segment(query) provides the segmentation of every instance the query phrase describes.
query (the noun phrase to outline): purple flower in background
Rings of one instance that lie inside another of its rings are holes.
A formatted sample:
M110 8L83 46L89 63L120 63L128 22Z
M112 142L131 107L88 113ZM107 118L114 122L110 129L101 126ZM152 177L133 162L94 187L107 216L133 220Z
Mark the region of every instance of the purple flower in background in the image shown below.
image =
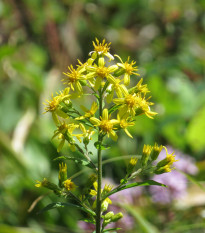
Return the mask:
M158 181L156 182L162 183L168 186L169 187L151 186L150 188L150 192L152 196L153 201L155 202L166 203L170 203L172 200L181 198L182 197L186 194L187 184L187 180L185 176L175 170L174 170L170 173L166 173L159 175L155 175L153 178L153 180Z
M168 186L169 187L151 186L150 188L150 192L152 196L153 201L156 202L163 203L163 204L172 202L173 200L182 198L186 194L187 186L187 179L185 175L176 170L173 170L172 172L159 175L155 175L152 179L156 181L164 184ZM176 160L180 160L173 164L176 168L186 173L191 174L196 174L198 170L194 163L194 159L178 151L175 151L176 159ZM166 157L166 153L164 149L163 149L159 156L157 161L164 159ZM167 146L168 153L172 153L174 151L171 147Z

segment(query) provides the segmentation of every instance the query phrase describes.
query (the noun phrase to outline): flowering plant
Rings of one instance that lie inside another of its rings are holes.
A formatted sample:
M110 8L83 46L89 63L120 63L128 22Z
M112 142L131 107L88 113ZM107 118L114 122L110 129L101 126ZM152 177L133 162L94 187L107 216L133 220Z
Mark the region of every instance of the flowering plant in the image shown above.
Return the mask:
M70 156L58 157L61 159L74 161L88 167L93 170L93 175L88 179L86 187L80 196L76 194L77 184L74 183L72 179L67 177L67 165L63 162L59 164L59 185L49 182L45 177L43 181L37 181L36 187L44 187L50 189L57 195L69 200L69 202L63 203L53 203L46 207L45 210L61 206L71 205L87 213L87 217L84 220L95 225L96 233L113 231L118 229L110 228L105 228L111 223L117 221L124 216L120 213L107 212L108 206L112 203L109 197L113 194L132 187L153 185L164 186L163 184L150 180L140 182L136 182L135 178L140 175L146 173L160 174L170 172L173 168L172 166L175 161L174 155L167 152L166 158L153 165L152 162L156 160L163 147L159 146L155 142L154 146L148 145L144 145L141 156L135 156L131 157L126 170L126 175L121 179L116 187L106 184L102 189L102 150L105 149L104 141L107 136L116 142L118 138L117 131L124 130L128 137L133 138L127 128L134 126L136 117L143 114L152 119L157 113L152 111L150 107L153 103L149 101L150 97L147 97L149 90L146 84L143 84L143 79L138 80L136 86L129 88L131 77L139 77L137 65L128 58L125 62L117 55L113 56L110 52L110 43L108 44L103 40L101 44L97 39L93 43L94 51L90 52L90 58L84 63L79 62L75 69L72 64L64 74L63 82L67 87L51 99L47 104L45 110L52 113L52 116L57 128L54 133L53 138L57 137L60 141L57 150L59 153L66 142L72 151L78 150L85 158ZM78 106L74 106L74 100L84 97L89 98L93 101L90 109L82 105L80 111ZM97 163L93 162L95 151L90 151L88 146L94 134L97 134L97 141L93 142L96 149ZM114 64L115 58L120 61Z

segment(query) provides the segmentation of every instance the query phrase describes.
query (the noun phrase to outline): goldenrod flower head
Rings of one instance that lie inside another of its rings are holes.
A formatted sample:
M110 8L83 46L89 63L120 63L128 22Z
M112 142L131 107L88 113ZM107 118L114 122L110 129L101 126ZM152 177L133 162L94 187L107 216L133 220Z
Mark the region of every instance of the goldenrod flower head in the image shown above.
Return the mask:
M158 157L158 156L160 153L163 147L162 145L160 146L159 147L157 143L155 143L153 147L153 149L151 154L151 158L152 160L156 160Z
M129 162L129 163L131 166L135 166L138 160L138 158L134 157L132 157Z
M127 174L131 174L133 171L137 163L138 159L139 158L133 157L132 157L129 162L128 166L127 167Z
M101 85L102 86L103 79L106 78L108 79L114 71L118 69L117 65L114 65L106 67L105 64L104 60L103 58L99 58L98 63L98 67L97 65L91 66L87 66L87 68L86 68L89 73L86 75L86 79L91 80L89 79L93 80L96 76L97 77L95 81L94 87L97 91Z
M109 184L105 184L105 185L103 189L103 193L105 194L111 191L113 187L113 186Z
M94 116L98 108L98 106L96 102L93 102L90 110L85 107L86 106L81 105L81 108L85 111L85 115L80 117L74 118L77 120L81 120L86 118L90 118L90 117Z
M54 131L54 134L52 138L54 138L58 136L58 139L60 139L60 143L57 149L57 150L59 153L64 145L66 139L69 142L67 143L73 144L74 140L73 137L75 136L79 136L75 134L73 134L73 131L80 126L73 123L69 124L67 124L64 122L60 122L60 126L59 124L57 130ZM73 147L70 149L74 149Z
M171 166L174 162L178 161L179 160L175 160L175 157L174 152L171 154L169 154L166 147L164 146L162 147L165 149L166 153L166 158L162 160L159 162L158 161L157 167L163 167L167 165Z
M70 180L72 179L68 179L63 182L65 183L63 183L66 190L69 191L74 190L77 186L74 184L75 183Z
M170 165L166 165L162 167L156 167L156 170L153 172L156 174L161 174L170 172L175 168L171 168Z
M135 111L137 107L138 109L139 105L139 97L135 94L128 94L128 92L124 98L118 98L113 100L114 103L116 104L120 104L121 106L119 110L119 115L121 116L125 115L126 116L130 114L131 116L135 116Z
M65 78L62 80L64 84L66 84L70 85L72 90L74 91L76 89L77 92L82 93L83 91L80 81L86 79L85 76L86 75L81 74L85 71L84 70L80 68L76 69L74 69L72 65L70 67L68 66L69 71L67 73L63 72L63 74L64 74L69 78Z
M85 127L82 123L79 123L79 126L81 130L83 133L84 134L81 134L75 135L80 142L81 142L81 137L83 137L83 142L86 146L88 144L91 139L91 137L95 132L91 129L93 128L89 128L87 131Z
M55 96L55 98L52 93L52 99L50 100L45 100L48 102L46 108L45 106L45 111L47 112L51 112L55 111L58 107L60 103L61 99L60 100L59 96ZM46 105L45 102L44 104Z
M112 139L116 141L117 139L117 135L114 130L114 125L115 125L119 122L115 119L111 119L110 121L110 117L112 116L108 116L108 109L105 108L103 111L102 117L99 118L102 120L96 119L98 118L92 117L90 118L90 122L96 126L97 126L102 130L100 131L108 135L108 138L110 135Z
M110 47L111 41L109 44L105 42L105 40L104 38L101 44L97 38L95 38L96 42L93 41L94 51L90 52L89 55L93 54L92 55L92 59L93 57L94 59L98 56L96 55L101 56L99 55L103 56L107 56L110 60L114 60L114 57L109 53L110 49Z
M123 62L121 58L117 55L114 56L118 57L121 62L122 63L117 63L117 65L123 69L124 69L125 74L124 75L124 83L125 85L129 85L130 83L130 75L134 75L132 74L139 76L139 74L134 71L138 71L137 66L133 66L137 63L135 61L131 61L129 64L129 61L130 57L127 58L129 59L125 62Z
M131 94L140 92L141 93L146 94L150 92L147 86L147 84L142 85L143 79L144 78L141 78L137 85L134 87L130 89L129 93L131 93Z
M144 145L143 150L142 156L141 163L143 167L146 166L150 156L152 150L152 146L150 145Z
M131 138L133 138L131 134L129 132L127 128L127 127L132 126L136 125L135 124L134 122L128 120L130 119L126 117L127 116L121 117L118 113L117 117L118 123L121 129L122 128L124 130L127 135Z
M153 147L150 145L144 145L143 150L143 155L150 155Z

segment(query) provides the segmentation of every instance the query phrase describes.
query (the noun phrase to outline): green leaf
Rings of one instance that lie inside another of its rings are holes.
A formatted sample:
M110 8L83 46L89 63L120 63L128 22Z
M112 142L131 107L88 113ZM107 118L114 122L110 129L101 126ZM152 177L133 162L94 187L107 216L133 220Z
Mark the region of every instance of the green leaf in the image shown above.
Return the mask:
M94 167L92 163L88 161L81 158L77 158L66 156L61 156L56 158L55 157L54 161L61 160L71 160L78 164L80 164L84 166L86 166L93 169L93 167Z
M76 205L77 204L66 203L59 202L55 203L52 203L43 208L42 210L37 213L40 214L46 211L48 211L52 209L58 208L69 207L74 207L87 213L93 216L95 216L95 212L92 211L92 210L84 208L84 207Z
M114 189L110 192L104 196L103 196L102 200L103 200L111 195L115 193L123 190L126 189L138 186L146 186L155 185L159 186L166 187L166 185L159 183L153 180L147 180L149 181L141 182L137 182L125 185L123 185L119 187Z

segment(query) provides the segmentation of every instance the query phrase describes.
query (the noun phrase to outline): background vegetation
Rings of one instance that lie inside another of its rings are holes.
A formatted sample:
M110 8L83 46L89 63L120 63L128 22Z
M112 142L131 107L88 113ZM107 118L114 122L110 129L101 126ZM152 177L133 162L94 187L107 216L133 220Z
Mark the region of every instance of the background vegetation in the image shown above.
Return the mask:
M75 209L56 209L37 216L39 210L57 198L51 193L34 187L35 179L40 180L44 177L49 177L52 181L57 182L58 163L51 160L58 156L56 151L57 141L50 141L55 129L49 114L43 115L44 109L43 102L50 98L51 94L62 89L61 82L63 71L67 71L67 65L76 64L78 58L84 62L92 48L92 41L95 37L112 42L112 54L118 53L124 60L128 56L137 61L141 75L151 91L152 100L155 104L155 109L159 114L153 121L142 116L138 118L136 126L131 132L135 140L129 139L122 133L118 144L113 143L109 153L104 152L104 157L109 158L121 155L136 154L141 150L144 143L154 144L155 141L167 145L188 155L196 160L198 172L194 177L195 181L190 178L185 181L188 185L187 193L179 202L175 200L167 204L157 203L152 200L149 190L144 190L140 197L136 196L134 207L130 210L129 203L121 207L128 211L134 220L132 228L123 232L175 232L201 232L205 227L204 221L205 215L204 181L205 177L205 68L205 1L183 0L100 0L96 1L86 0L8 0L0 2L0 143L0 232L4 233L85 232L80 230L77 221L82 214ZM121 160L111 165L106 163L104 170L107 178L117 182L122 176L127 161ZM69 176L82 169L69 163ZM29 209L34 200L41 199L33 208ZM83 176L79 176L76 181L83 184ZM183 185L176 179L176 186ZM61 154L68 153L66 149ZM129 195L125 193L124 199Z

